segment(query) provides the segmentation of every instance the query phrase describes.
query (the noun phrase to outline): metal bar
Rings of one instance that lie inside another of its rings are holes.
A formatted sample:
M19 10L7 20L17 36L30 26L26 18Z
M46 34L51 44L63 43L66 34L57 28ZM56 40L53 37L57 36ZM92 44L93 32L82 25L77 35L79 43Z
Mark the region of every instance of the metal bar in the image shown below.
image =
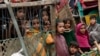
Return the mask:
M20 31L15 17L12 9L10 3L6 0L4 0L5 3L8 8L9 12L11 16L11 18L13 22L15 28L20 41L20 42L25 54L25 56L29 56L28 55L24 42L24 40L23 39Z

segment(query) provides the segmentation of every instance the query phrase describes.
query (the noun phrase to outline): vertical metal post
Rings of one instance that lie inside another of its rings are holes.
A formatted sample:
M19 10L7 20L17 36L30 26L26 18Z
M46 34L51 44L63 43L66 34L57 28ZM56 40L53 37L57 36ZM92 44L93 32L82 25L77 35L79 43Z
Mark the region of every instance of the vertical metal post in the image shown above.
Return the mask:
M11 18L13 22L15 28L20 41L20 42L25 54L25 56L29 56L28 55L24 42L24 40L23 39L20 31L15 17L12 9L10 4L8 0L4 0L5 3L8 8L9 12L11 16Z

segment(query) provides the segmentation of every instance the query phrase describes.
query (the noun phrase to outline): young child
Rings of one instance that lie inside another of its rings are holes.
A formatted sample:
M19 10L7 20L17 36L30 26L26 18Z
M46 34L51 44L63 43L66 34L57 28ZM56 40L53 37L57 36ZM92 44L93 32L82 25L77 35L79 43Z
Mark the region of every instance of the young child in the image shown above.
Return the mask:
M50 20L49 19L49 16L47 11L45 10L43 10L42 13L42 18L43 22L46 21Z
M83 52L89 52L90 50L89 40L89 36L85 26L85 24L81 23L79 23L76 27L76 38L80 48Z
M91 15L93 16L90 16L90 25L88 27L89 36L90 36L89 40L90 44L94 43L94 39L92 38L95 38L99 44L100 42L100 24L98 24L96 20L96 16L95 15Z
M56 52L56 56L69 56L68 48L65 40L62 34L64 31L64 25L63 21L58 20L56 23L56 33L55 42Z
M38 17L34 17L32 21L32 28L33 26L32 31L34 35L38 35L36 34L40 32L40 27L39 18Z
M16 12L15 16L20 30L23 37L25 31L24 30L23 24L24 25L26 24L24 23L28 20L25 19L25 13L23 8L18 8L16 11ZM13 24L12 20L10 20L9 31L10 32L9 35L11 34L10 38L11 37L13 38L18 36L17 35L17 34Z
M44 21L43 24L45 33L46 31L50 31L50 24L51 26L50 21Z
M63 34L63 35L65 38L66 42L68 45L69 46L71 41L76 41L76 38L73 30L71 24L72 26L72 21L69 19L64 19L65 30Z
M73 56L81 56L80 52L79 51L79 46L77 42L73 41L70 43L69 49L70 55Z
M37 55L46 56L46 50L48 50L44 47L47 46L45 44L49 45L49 46L54 43L54 41L51 34L47 33L49 34L45 33L47 34L40 33L44 35L38 38L40 39L40 40L37 46L36 50L37 54L33 54L33 56L39 54ZM27 36L31 37L38 34L40 32L40 28L39 21L38 17L35 17L32 21L33 29L32 30L28 30L27 32L31 32L29 35ZM31 34L32 33L33 33L33 35ZM32 36L28 36L30 35Z

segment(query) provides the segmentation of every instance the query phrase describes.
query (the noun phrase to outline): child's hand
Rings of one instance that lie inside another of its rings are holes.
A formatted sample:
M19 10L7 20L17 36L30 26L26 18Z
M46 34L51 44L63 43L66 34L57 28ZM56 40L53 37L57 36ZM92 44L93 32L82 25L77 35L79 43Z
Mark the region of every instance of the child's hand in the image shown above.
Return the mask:
M98 44L97 41L94 41L94 44Z

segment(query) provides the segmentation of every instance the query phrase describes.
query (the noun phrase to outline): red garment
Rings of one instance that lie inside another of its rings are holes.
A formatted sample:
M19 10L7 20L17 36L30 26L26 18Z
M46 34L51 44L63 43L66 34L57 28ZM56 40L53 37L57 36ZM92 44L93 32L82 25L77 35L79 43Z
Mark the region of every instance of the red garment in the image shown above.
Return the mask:
M81 49L82 48L90 48L89 41L89 35L87 30L86 29L85 34L82 34L80 31L81 27L83 24L84 23L79 23L76 27L76 38L78 43Z
M60 0L59 6L58 4L56 7L56 8L58 12L67 4L67 0Z

